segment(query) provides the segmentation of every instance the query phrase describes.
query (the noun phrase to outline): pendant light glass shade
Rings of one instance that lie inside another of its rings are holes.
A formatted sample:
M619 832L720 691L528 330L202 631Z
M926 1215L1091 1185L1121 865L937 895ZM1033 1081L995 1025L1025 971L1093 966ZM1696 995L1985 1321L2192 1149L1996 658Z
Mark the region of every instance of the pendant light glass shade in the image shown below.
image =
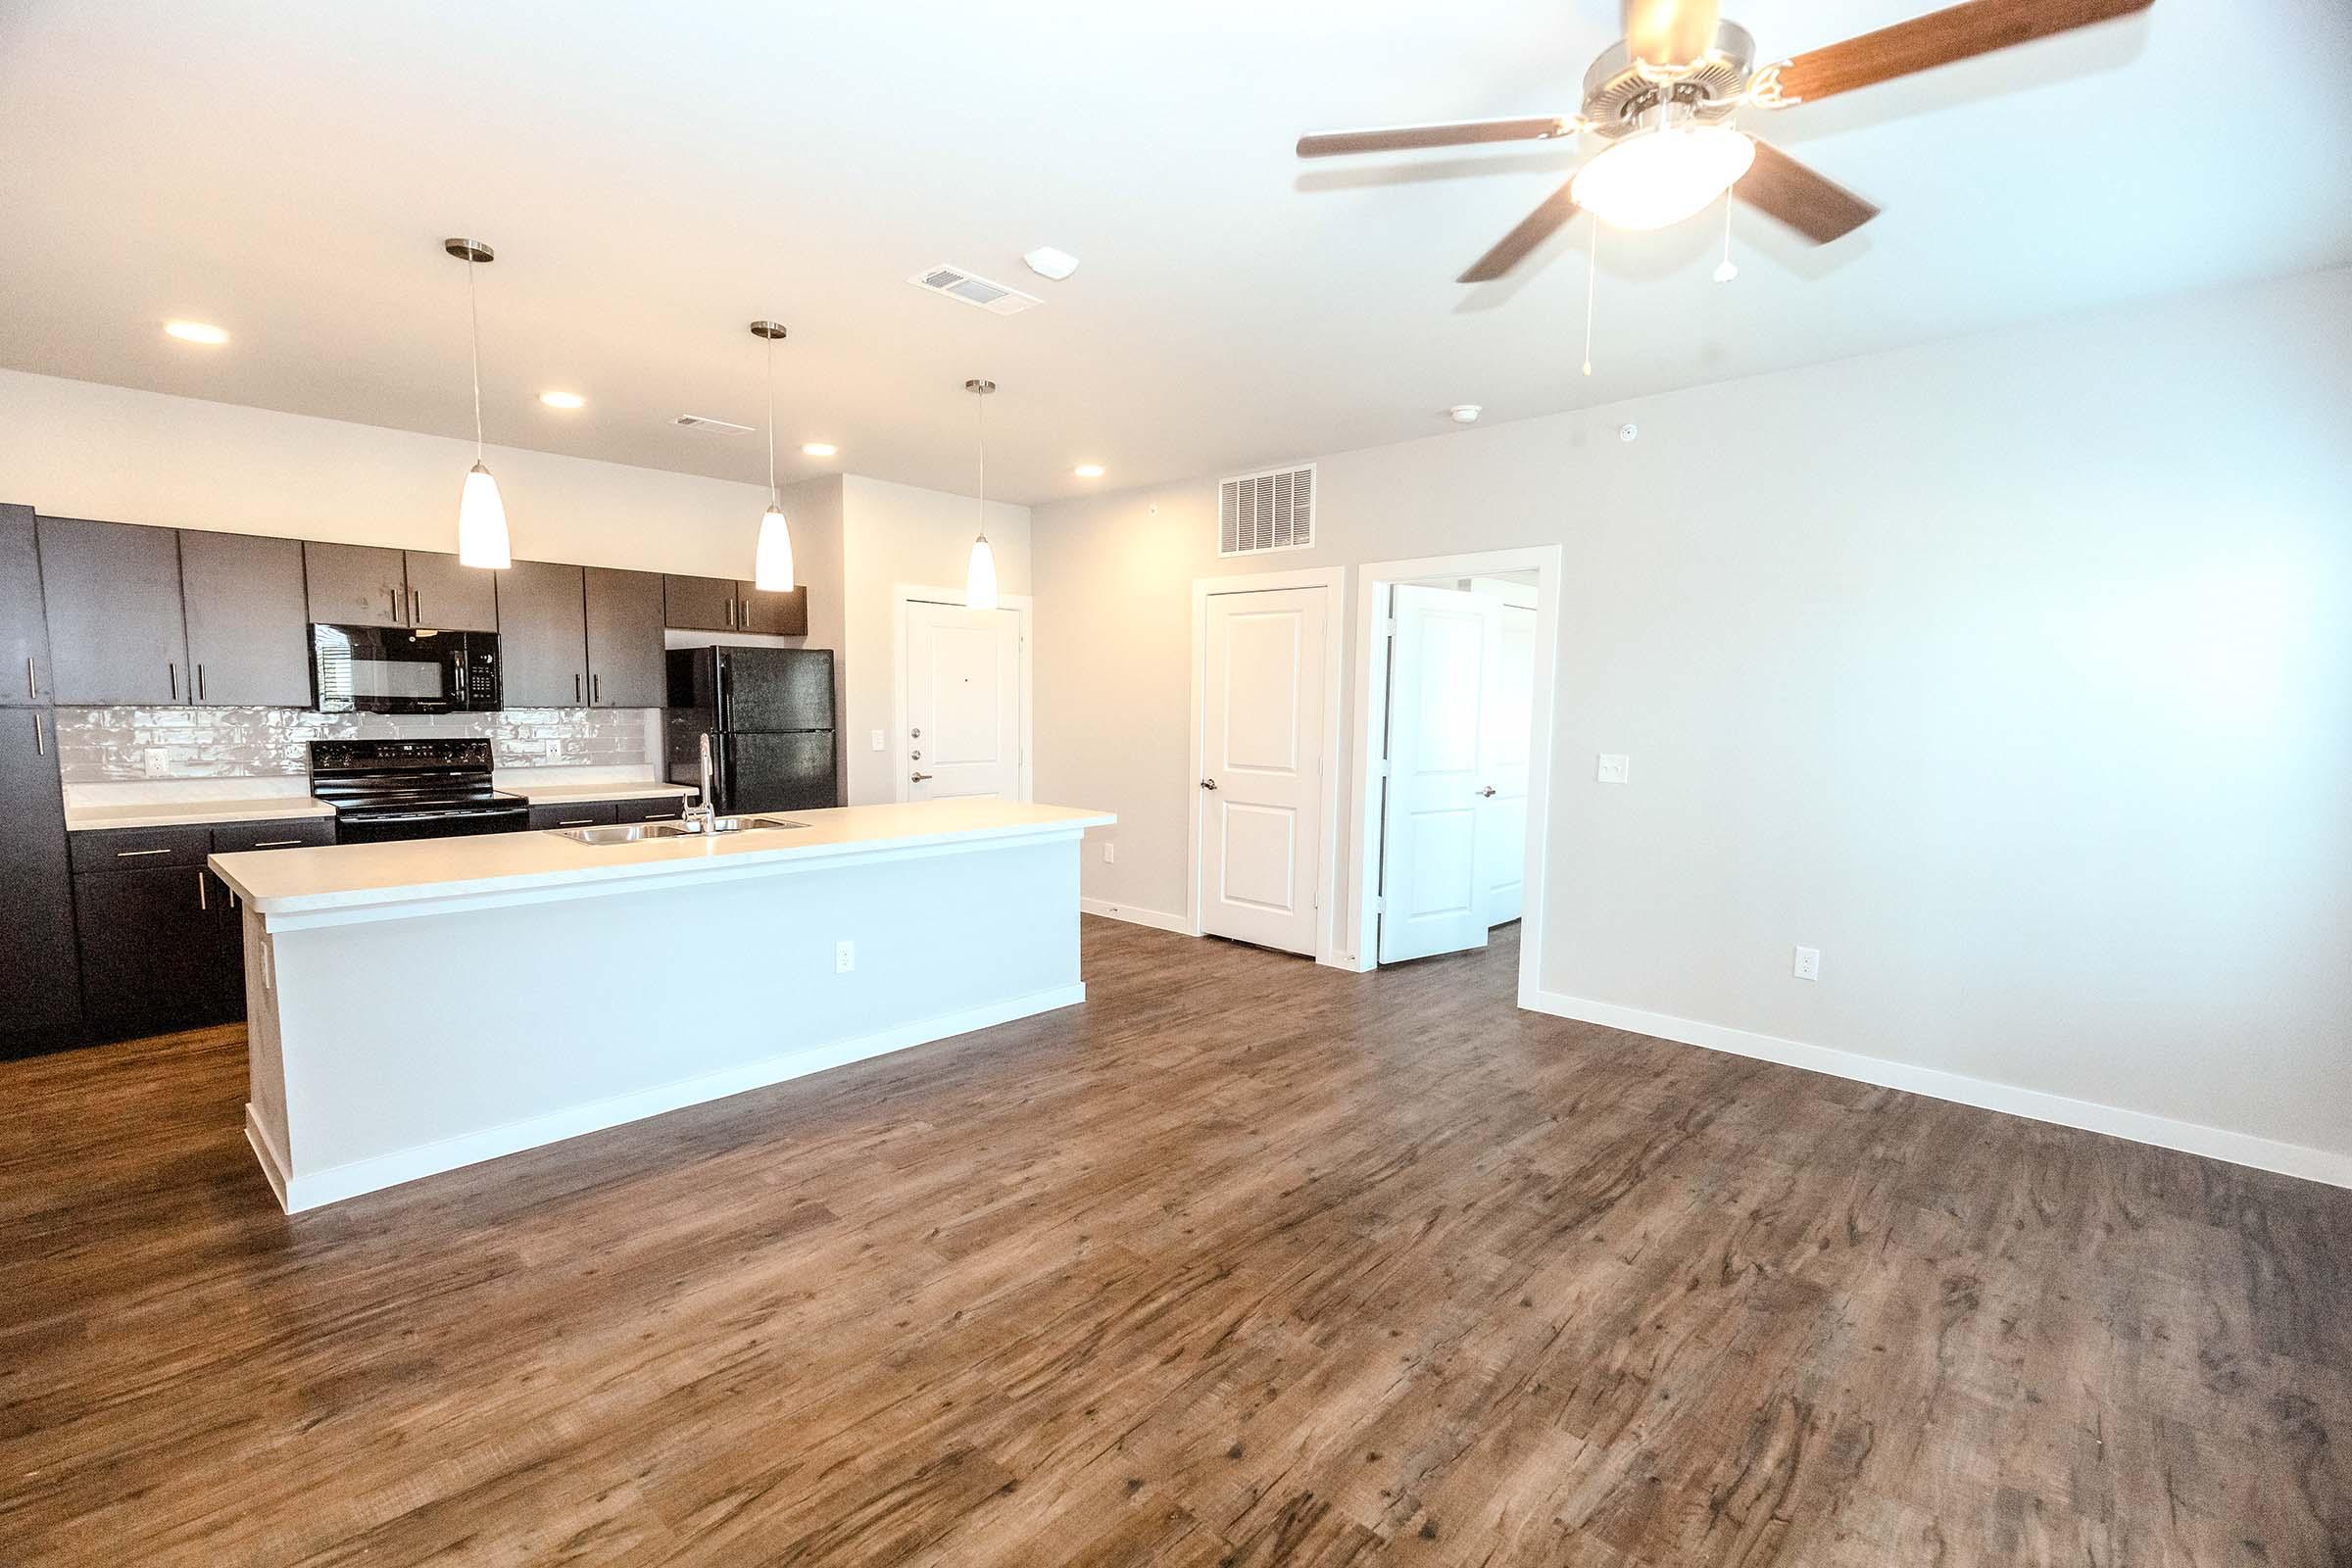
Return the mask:
M998 579L991 546L984 535L974 539L967 569L966 602L967 609L978 611L992 611L999 608Z
M795 587L793 554L787 518L778 506L772 504L761 519L756 550L755 587L761 592L791 592Z
M477 461L466 475L462 494L459 526L459 558L462 565L503 569L512 565L510 536L503 502L494 479L484 465Z

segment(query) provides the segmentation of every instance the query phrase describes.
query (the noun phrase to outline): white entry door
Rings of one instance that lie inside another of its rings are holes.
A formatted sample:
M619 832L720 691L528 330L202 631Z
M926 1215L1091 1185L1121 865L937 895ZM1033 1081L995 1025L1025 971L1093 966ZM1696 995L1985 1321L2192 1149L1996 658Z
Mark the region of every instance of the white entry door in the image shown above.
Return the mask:
M1486 700L1481 713L1481 797L1486 819L1480 829L1481 881L1486 922L1491 927L1522 917L1535 648L1536 612L1532 606L1505 601L1498 610L1498 643L1488 668Z
M952 605L919 602L906 605L906 687L908 729L902 753L908 760L908 801L962 797L1020 798L1019 614L1011 610L974 611Z
M1200 892L1202 931L1309 956L1316 951L1325 687L1326 589L1306 588L1213 594L1206 601L1201 755Z
M1394 588L1383 824L1378 959L1389 962L1487 946L1489 928L1483 896L1481 841L1490 785L1482 770L1483 710L1489 696L1489 668L1499 642L1499 601L1460 590L1399 585Z

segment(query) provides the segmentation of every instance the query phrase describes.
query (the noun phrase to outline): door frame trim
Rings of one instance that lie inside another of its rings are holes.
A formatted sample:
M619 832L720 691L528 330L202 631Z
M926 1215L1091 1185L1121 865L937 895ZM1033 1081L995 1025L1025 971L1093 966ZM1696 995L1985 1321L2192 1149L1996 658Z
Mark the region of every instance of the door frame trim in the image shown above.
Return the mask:
M892 588L892 634L893 695L890 756L893 763L893 801L906 804L909 799L910 748L907 742L907 655L908 606L918 603L963 608L963 590L898 582ZM1033 648L1034 601L1031 595L999 594L999 610L1013 612L1018 618L1017 680L1019 760L1017 770L1018 801L1025 804L1034 801L1033 774Z
M1533 569L1537 574L1537 653L1532 693L1527 827L1524 850L1521 932L1517 1002L1524 1008L1539 995L1545 901L1551 769L1564 547L1552 544L1365 564L1354 567L1357 617L1354 688L1361 696L1351 716L1352 767L1349 825L1350 843L1349 928L1354 934L1354 956L1345 966L1363 972L1377 967L1377 910L1368 892L1381 884L1380 777L1373 770L1373 736L1387 733L1390 588L1397 583L1444 576L1469 577Z
M1185 927L1193 936L1204 936L1201 886L1202 800L1199 782L1203 770L1208 601L1211 597L1316 587L1326 589L1322 760L1320 781L1321 812L1314 958L1319 963L1340 964L1337 942L1342 931L1336 882L1341 847L1339 835L1341 707L1344 655L1346 567L1328 567L1193 578L1193 598L1188 772L1182 786L1192 801L1187 815L1187 865Z

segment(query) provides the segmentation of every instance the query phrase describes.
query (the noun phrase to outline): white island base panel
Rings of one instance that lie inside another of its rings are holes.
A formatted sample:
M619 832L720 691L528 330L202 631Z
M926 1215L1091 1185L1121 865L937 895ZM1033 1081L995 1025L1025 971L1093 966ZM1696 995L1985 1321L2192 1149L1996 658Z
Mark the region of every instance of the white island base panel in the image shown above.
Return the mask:
M1078 947L1078 827L1044 836L939 843L864 857L764 864L722 878L650 878L547 892L546 902L431 903L378 918L272 916L246 906L250 1088L247 1136L282 1206L291 1212L1084 1000ZM837 973L837 945L854 943L854 969Z

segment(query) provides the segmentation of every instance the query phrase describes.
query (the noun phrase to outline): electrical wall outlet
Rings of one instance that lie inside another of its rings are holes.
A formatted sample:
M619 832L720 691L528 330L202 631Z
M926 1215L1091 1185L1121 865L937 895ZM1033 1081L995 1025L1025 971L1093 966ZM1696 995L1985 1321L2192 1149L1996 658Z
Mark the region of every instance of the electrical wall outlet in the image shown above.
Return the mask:
M1102 858L1104 863L1115 863L1115 845L1113 841L1105 840L1102 846Z
M886 731L878 728L870 731L870 750L875 753L884 752L887 748Z
M1597 782L1622 784L1630 780L1630 758L1621 754L1599 754L1596 774Z
M1795 978L1807 981L1818 981L1820 973L1821 956L1819 950L1805 947L1797 947L1794 951L1792 973Z
M855 943L849 940L844 940L837 943L836 954L836 973L846 973L854 971L856 961Z

